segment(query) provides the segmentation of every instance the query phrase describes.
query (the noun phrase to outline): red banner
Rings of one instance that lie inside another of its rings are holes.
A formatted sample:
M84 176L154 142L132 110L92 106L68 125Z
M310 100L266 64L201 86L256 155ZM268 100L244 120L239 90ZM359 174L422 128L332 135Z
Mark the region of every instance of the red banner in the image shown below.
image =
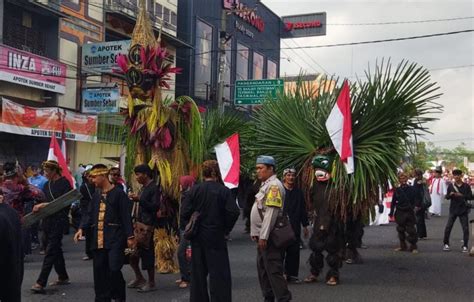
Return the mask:
M97 116L80 114L75 112L55 107L45 108L37 108L25 106L18 104L3 98L2 107L2 115L0 123L0 131L24 135L40 137L50 137L54 132L57 138L61 138L62 127L64 122L66 139L76 141L97 142Z

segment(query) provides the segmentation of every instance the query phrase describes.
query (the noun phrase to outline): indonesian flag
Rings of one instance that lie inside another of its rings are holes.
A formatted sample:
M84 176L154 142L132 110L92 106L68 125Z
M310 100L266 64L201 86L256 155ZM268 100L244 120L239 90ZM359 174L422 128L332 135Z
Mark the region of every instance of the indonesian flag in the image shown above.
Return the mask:
M66 146L66 141L65 128L64 121L63 121L62 125L62 129L61 146L61 150L63 155L66 160L66 164L67 163L67 159Z
M335 105L332 110L326 122L326 127L333 143L333 144L341 159L344 163L348 174L354 173L354 161L353 154L352 133L351 107L350 94L350 89L347 80L345 80Z
M51 136L51 140L48 155L48 160L53 160L57 161L62 170L62 175L70 182L71 186L71 187L75 188L75 183L71 174L69 170L64 156L58 143L55 135L53 131L53 135Z
M240 158L239 139L239 135L236 133L231 136L223 143L215 146L215 150L222 178L226 187L230 189L237 188L239 184L240 168Z

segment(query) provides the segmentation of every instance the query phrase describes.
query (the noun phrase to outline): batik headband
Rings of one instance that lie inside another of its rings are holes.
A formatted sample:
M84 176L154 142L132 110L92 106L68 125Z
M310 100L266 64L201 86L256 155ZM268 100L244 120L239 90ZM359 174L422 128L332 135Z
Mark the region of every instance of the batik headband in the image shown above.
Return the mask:
M292 168L288 168L283 171L283 176L284 176L289 173L296 173L296 169Z
M43 161L42 168L44 169L48 169L55 170L59 172L63 171L62 170L58 163L59 162L57 162L53 160L48 160L44 162Z
M105 168L95 168L97 169L92 169L89 173L90 176L94 176L105 175L109 173L109 169Z

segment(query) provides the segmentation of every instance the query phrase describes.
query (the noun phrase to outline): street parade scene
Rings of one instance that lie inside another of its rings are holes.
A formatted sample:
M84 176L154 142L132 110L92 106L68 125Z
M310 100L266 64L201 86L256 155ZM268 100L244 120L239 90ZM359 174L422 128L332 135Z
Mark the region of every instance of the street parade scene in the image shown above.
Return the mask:
M70 0L66 1L0 0L0 302L37 301L151 301L190 302L273 301L474 301L474 216L474 89L474 3L468 0L388 1L168 0Z

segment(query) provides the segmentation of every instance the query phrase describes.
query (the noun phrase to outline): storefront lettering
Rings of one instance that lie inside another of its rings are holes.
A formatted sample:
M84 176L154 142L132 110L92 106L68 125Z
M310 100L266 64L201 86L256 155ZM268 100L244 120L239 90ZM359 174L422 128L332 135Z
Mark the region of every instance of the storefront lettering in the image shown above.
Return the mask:
M242 3L241 4L241 0L223 0L223 4L225 9L232 9L234 14L242 19L257 29L258 31L263 32L265 27L265 24L263 18L256 14L254 9L251 8Z
M235 22L235 26L237 30L241 31L242 33L248 36L253 39L254 37L254 33L252 31L245 27L245 25L236 20Z
M32 57L27 56L12 52L8 51L8 67L12 69L14 69L26 71L30 71L34 72L36 69L35 59Z
M300 29L312 28L321 27L322 25L321 21L317 20L316 21L304 22L285 22L285 29L286 31L290 31Z

